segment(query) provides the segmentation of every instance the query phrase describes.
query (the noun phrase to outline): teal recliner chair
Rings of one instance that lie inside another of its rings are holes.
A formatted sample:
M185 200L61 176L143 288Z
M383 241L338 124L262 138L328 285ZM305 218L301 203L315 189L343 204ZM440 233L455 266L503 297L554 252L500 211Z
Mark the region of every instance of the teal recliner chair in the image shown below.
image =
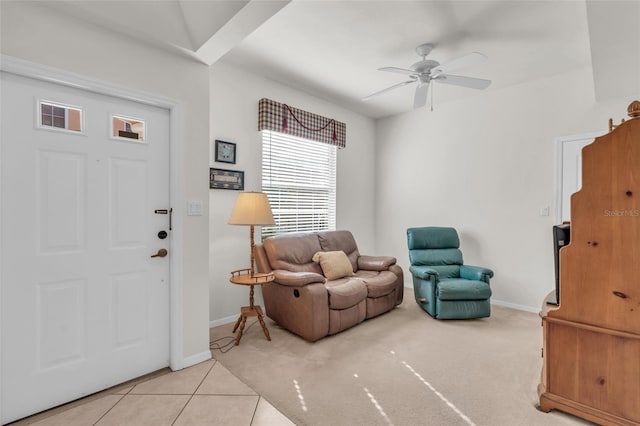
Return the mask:
M415 298L418 305L433 317L439 319L462 319L490 317L490 297L492 293L490 287L489 282L493 275L493 270L481 267L464 265L457 232L454 228L444 227L422 227L407 229L407 238Z

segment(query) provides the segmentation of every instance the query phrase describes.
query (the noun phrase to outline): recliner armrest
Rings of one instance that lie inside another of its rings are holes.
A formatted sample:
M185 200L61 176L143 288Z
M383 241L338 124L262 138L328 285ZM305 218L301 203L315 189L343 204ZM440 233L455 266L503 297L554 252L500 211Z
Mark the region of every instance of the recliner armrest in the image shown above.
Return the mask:
M387 256L374 256L360 255L357 261L358 269L364 270L375 271L382 271L387 270L392 265L396 264L397 261L395 257Z
M493 277L494 274L492 270L487 268L477 266L465 265L460 265L460 277L464 279L483 281L489 284L489 279Z
M416 277L421 279L430 280L433 278L437 280L439 277L439 273L435 270L429 267L412 265L410 268L410 272Z
M274 270L273 272L275 276L275 281L279 284L291 287L302 287L311 284L317 283L324 284L326 280L322 275L312 272L295 272L284 270Z

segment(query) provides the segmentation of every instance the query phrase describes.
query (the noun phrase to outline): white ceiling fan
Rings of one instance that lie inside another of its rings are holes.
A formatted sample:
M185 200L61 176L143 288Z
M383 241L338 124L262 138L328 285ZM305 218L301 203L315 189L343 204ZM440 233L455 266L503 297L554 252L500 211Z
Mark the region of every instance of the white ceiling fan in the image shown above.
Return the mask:
M441 64L434 60L427 60L426 56L431 52L434 47L432 44L426 43L418 46L415 50L418 55L422 57L422 60L411 65L409 69L394 67L387 67L379 68L379 70L397 73L410 76L410 80L399 83L374 93L361 99L364 101L400 87L413 83L418 83L415 93L414 100L414 108L419 108L426 105L429 86L432 81L476 89L485 89L491 84L491 80L448 74L451 71L472 65L485 60L486 56L477 52L473 52L448 62Z

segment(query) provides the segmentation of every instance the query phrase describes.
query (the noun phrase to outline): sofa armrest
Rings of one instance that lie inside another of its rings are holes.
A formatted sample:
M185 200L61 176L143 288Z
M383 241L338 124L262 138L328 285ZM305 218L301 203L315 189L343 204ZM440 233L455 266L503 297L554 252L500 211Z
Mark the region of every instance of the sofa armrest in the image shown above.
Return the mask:
M492 270L487 268L475 266L467 265L460 265L460 277L466 279L482 281L489 283L489 279L493 277L494 274Z
M439 273L435 270L431 268L424 266L419 266L413 265L410 267L410 271L414 277L421 279L428 280L434 279L437 281L439 277Z
M312 272L295 272L284 270L274 270L275 281L282 285L290 287L302 287L311 284L318 283L323 284L326 280L322 275Z
M396 264L396 258L388 256L374 256L360 255L357 261L358 269L374 271L379 271L388 270L390 266Z

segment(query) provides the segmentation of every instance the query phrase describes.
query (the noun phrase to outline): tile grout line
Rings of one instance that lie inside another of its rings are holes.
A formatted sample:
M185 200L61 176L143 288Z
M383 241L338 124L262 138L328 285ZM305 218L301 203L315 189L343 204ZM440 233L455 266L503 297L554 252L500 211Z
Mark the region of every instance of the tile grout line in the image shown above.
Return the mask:
M193 396L201 396L214 397L218 396L223 397L243 397L247 398L254 397L260 397L260 395L256 393L252 394L244 394L224 393L201 393Z
M188 399L184 405L180 410L173 421L171 422L171 426L174 426L175 424L175 423L183 412L186 407L190 402L193 397L193 393L192 395L190 395Z
M94 426L95 426L110 412L123 400L125 396L132 394L130 393L141 383L136 383L138 384L133 385L128 391L123 394L121 394L121 396L116 403L99 418L93 425ZM115 395L120 395L118 394L112 394ZM140 382L143 383L145 382Z
M213 362L211 366L207 372L203 375L203 377L198 385L190 396L189 398L178 414L172 422L170 426L174 426L176 422L182 414L187 406L189 404L199 388L200 388L205 379L206 379L211 372L213 368L217 363L218 361L212 358Z
M123 398L129 394L129 392L134 388L132 387L127 393L120 395L120 397L117 402L97 419L93 424L93 426L95 426L110 412L121 402ZM115 395L119 395L117 394L112 394Z
M258 394L258 399L255 406L254 411L252 415L251 422L250 420L249 426L251 426L253 423L254 422L257 411L258 406L262 397L259 395Z
M200 387L201 387L203 383L208 376L211 372L213 368L218 362L216 359L212 358L213 362L211 366L207 372L206 372L198 385L194 391L192 395L195 395Z

